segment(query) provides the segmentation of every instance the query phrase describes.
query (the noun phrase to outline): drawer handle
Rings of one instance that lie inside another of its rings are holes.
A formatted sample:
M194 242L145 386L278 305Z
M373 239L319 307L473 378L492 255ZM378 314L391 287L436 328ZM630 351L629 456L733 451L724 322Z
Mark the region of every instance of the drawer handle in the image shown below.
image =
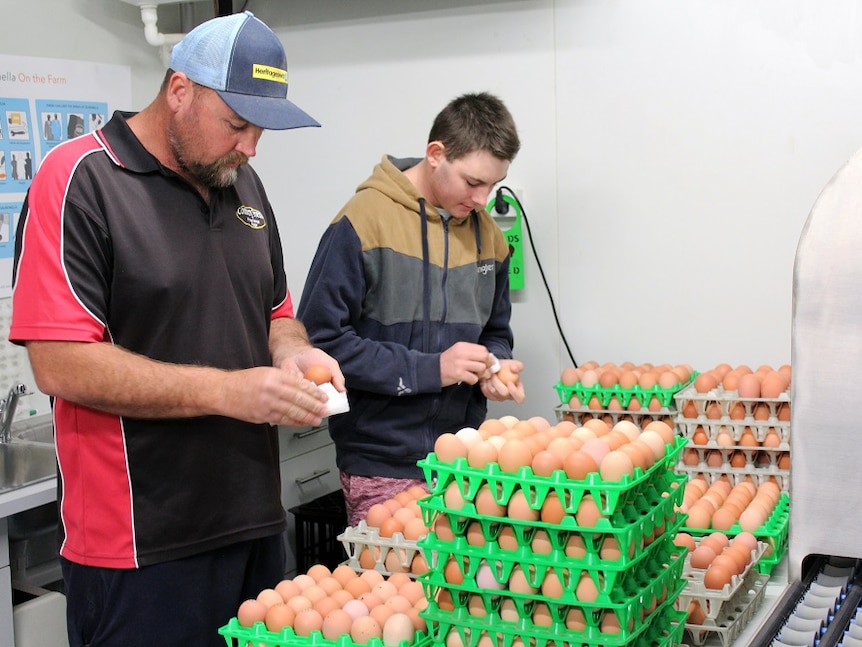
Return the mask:
M295 478L295 482L300 485L305 484L313 480L318 479L330 473L331 470L327 469L322 470L318 470L307 476Z
M327 428L324 426L318 426L304 431L298 431L293 434L293 437L297 439L302 439L320 432Z

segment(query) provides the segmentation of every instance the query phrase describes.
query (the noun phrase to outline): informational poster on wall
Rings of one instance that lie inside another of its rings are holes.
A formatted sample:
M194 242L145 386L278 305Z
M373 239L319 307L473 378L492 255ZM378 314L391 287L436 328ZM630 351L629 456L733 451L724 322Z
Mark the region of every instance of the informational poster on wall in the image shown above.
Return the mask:
M0 299L11 296L12 266L16 227L31 180L43 158L56 146L75 137L86 136L100 128L115 109L129 109L131 102L131 76L129 67L125 66L47 58L0 55Z

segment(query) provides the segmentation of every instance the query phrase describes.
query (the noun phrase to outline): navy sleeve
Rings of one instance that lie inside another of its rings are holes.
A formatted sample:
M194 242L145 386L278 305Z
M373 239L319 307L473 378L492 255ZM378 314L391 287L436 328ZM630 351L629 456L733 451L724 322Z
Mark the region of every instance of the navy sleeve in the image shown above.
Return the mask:
M334 357L339 363L346 377L347 387L390 396L399 395L399 385L406 386L414 393L440 392L441 388L439 354L418 352L398 343L377 341L363 336L358 332L362 325L362 309L366 286L363 268L361 243L349 220L345 216L329 226L323 235L309 271L296 316L305 325L312 343Z

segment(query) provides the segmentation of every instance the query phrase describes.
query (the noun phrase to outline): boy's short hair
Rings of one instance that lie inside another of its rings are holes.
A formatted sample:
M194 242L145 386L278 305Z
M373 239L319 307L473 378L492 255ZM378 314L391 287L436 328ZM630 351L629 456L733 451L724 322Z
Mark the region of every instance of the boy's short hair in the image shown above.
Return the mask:
M500 160L513 161L520 148L520 143L513 117L500 99L489 92L463 94L453 100L436 116L430 132L428 142L439 141L445 146L446 159L457 160L474 151L486 150Z

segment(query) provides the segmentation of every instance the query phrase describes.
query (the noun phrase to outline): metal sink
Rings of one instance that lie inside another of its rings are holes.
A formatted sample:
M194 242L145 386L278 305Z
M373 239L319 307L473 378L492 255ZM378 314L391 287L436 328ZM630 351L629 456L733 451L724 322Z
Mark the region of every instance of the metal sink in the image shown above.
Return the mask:
M13 427L12 432L13 443L18 440L53 445L54 441L53 432L53 424L49 422L31 426L22 426L18 428Z
M12 442L0 444L0 493L30 485L56 476L57 470L56 460L53 443L36 442L15 438Z

